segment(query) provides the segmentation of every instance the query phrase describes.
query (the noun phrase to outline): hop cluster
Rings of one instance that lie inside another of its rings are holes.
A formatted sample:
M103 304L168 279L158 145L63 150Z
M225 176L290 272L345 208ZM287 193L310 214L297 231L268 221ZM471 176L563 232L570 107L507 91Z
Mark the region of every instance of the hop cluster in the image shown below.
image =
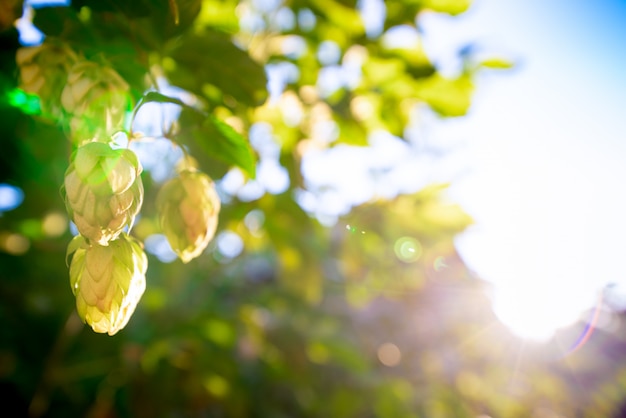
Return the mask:
M53 39L48 39L39 46L20 48L16 54L16 61L20 70L20 86L25 91L39 96L43 114L58 120L68 120L73 139L88 142L98 137L108 136L118 131L123 125L125 117L131 103L131 98L128 84L113 68L80 57L65 44Z
M142 168L135 154L127 149L112 149L107 143L91 142L78 148L71 163L66 172L64 183L66 207L79 232L91 242L105 246L119 235L125 226L131 226L142 204L143 198L143 187L140 175Z
M47 38L40 46L20 48L15 56L20 71L20 86L24 91L39 96L43 116L50 117L69 125L73 143L78 147L73 154L65 174L62 190L67 210L79 233L68 246L68 255L73 254L70 266L70 285L75 296L78 314L95 332L113 335L126 326L144 292L147 260L141 242L127 235L143 203L144 191L141 177L142 167L136 155L130 149L114 149L105 139L122 130L132 100L127 82L113 69L100 63L85 59L59 40ZM182 261L186 263L201 254L215 234L220 206L220 201L211 178L195 169L188 168L181 171L178 177L165 184L156 199L162 228L172 247Z
M96 244L89 244L80 234L71 242L68 248L68 253L74 252L70 266L70 282L72 290L76 298L76 306L78 313L82 320L90 325L95 332L113 335L126 326L145 290L145 275L147 268L147 258L139 243L135 239L123 233L118 239L110 242L108 246L103 246Z
M220 207L220 201L210 177L194 169L180 171L179 176L164 184L157 197L157 206L162 229L172 248L181 260L186 263L201 254L215 234Z
M25 91L39 96L42 110L44 114L59 118L62 114L59 98L66 85L68 72L78 60L78 56L68 47L64 44L48 40L39 46L19 48L16 54L16 61L19 67L20 75L20 87Z
M76 138L86 138L90 139L99 136L107 136L116 132L123 124L125 116L130 104L129 87L123 78L113 69L93 62L84 60L77 63L71 68L67 77L67 82L62 92L61 103L64 110L71 115L70 122L71 131Z

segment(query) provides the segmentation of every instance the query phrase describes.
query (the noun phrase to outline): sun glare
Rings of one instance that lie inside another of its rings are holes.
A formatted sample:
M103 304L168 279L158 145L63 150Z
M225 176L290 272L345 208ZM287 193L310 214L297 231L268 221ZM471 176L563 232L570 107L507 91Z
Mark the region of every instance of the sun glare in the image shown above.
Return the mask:
M536 288L519 286L515 288L496 289L494 301L494 311L499 320L509 328L511 332L522 338L539 342L549 340L559 328L563 328L576 322L581 315L579 303L568 303L567 299L555 300L548 294L542 295Z

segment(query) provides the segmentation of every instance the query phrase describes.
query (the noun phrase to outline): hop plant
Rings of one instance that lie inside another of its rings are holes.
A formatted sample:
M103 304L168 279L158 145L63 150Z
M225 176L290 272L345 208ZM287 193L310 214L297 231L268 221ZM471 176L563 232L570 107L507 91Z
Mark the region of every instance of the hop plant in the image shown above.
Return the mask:
M128 83L112 68L90 61L84 60L76 63L71 69L67 77L67 83L63 89L61 96L61 101L63 108L70 116L70 126L73 138L90 139L100 136L108 136L118 131L123 125L126 113L131 103Z
M144 191L140 175L142 168L135 154L127 149L112 149L107 143L91 142L78 148L73 157L72 162L65 173L64 186L65 201L68 212L77 227L78 231L92 243L104 246L119 235L125 226L131 226L142 205Z
M70 69L78 60L77 55L68 47L62 43L48 39L40 45L32 47L24 47L17 50L16 61L19 67L20 79L20 87L25 91L39 96L41 108L44 115L58 118L62 116L60 97L65 86Z
M147 258L138 241L124 233L117 239L110 242L108 246L103 246L88 243L82 236L78 235L68 245L68 255L74 253L70 266L70 283L72 291L76 298L76 305L77 311L82 320L91 326L95 332L113 335L126 326L145 290L145 275L147 268Z
M161 227L173 250L185 264L199 255L207 246L214 235L217 227L220 202L212 181L207 175L194 169L185 169L175 178L164 184L157 196L157 208L159 215Z

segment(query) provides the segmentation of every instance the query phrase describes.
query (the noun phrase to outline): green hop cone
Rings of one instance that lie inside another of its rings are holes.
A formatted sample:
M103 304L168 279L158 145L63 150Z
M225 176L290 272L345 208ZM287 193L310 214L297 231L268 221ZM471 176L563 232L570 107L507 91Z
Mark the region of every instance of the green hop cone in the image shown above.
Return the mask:
M173 250L185 264L202 253L214 235L217 227L220 207L220 201L210 177L194 169L187 169L180 172L179 176L165 183L157 195L157 208L159 215L161 227Z
M76 305L78 313L82 320L91 326L95 332L113 335L126 326L145 290L145 275L147 268L147 258L138 241L123 233L106 247L95 244L89 245L85 239L79 235L74 238L68 247L68 254L74 253L70 266L70 283L72 291L76 298Z
M80 138L89 140L99 136L109 136L123 128L126 112L130 109L131 99L128 83L113 69L90 61L84 60L76 63L71 69L67 77L67 82L61 94L61 101L63 108L70 116L70 128L74 139Z
M126 226L131 226L142 205L144 191L140 175L142 168L135 154L129 149L112 149L107 143L91 142L78 148L66 172L63 186L68 213L76 225L79 232L91 242L103 245L116 238Z
M59 119L62 115L61 103L59 99L67 81L68 73L70 69L78 59L77 55L66 45L58 41L46 39L41 45L30 47L24 47L17 50L16 61L19 67L20 77L20 87L28 93L39 95L41 108L43 115Z

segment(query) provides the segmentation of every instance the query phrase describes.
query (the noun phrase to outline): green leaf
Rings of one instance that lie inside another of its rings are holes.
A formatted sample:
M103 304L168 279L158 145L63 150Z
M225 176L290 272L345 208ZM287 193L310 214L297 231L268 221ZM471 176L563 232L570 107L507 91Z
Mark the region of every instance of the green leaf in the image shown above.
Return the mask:
M199 15L196 24L203 26L216 28L222 32L231 33L236 33L239 28L239 22L236 10L238 5L238 0L204 0L202 3L202 7Z
M74 10L67 7L45 7L36 9L33 20L33 24L46 35L55 37L60 36L69 23L77 22L78 20L76 13Z
M454 79L448 79L437 74L423 81L418 90L418 97L426 102L431 108L442 116L452 117L465 115L469 109L471 102L471 97L473 90L473 85L469 77L464 76Z
M197 110L185 106L178 121L183 128L179 137L182 142L189 145L194 145L210 158L219 160L230 165L238 166L252 178L256 177L256 158L246 138L237 132L229 125L212 115L201 115Z
M66 252L66 256L65 258L66 262L66 266L69 266L69 258L71 254L72 254L77 250L85 245L85 239L80 235L75 235L68 245Z
M142 98L141 101L141 105L152 102L157 103L167 103L174 104L178 105L182 107L187 107L187 105L180 100L175 98L170 97L154 91L147 92Z
M177 40L177 45L163 64L169 80L175 85L206 98L212 103L216 101L215 96L207 93L208 86L214 86L222 92L223 96L229 96L236 101L245 105L256 106L262 104L267 96L266 86L267 82L264 68L250 57L247 53L233 44L228 36L215 32L208 31L204 33L188 35ZM232 108L235 104L231 101L228 106Z
M178 122L183 128L178 139L187 145L195 146L207 156L213 159L217 159L228 164L238 166L252 178L256 176L256 160L252 149L245 138L226 123L212 115L207 115L175 98L164 95L155 91L150 91L143 96L141 104L150 103L168 103L177 105L183 108Z
M438 12L445 13L452 15L457 15L464 12L469 8L471 4L471 0L426 0L424 3L424 7L431 10Z
M323 15L336 27L351 35L356 36L362 35L365 31L364 25L360 15L356 9L343 4L339 1L329 0L310 0L310 5L315 11Z

